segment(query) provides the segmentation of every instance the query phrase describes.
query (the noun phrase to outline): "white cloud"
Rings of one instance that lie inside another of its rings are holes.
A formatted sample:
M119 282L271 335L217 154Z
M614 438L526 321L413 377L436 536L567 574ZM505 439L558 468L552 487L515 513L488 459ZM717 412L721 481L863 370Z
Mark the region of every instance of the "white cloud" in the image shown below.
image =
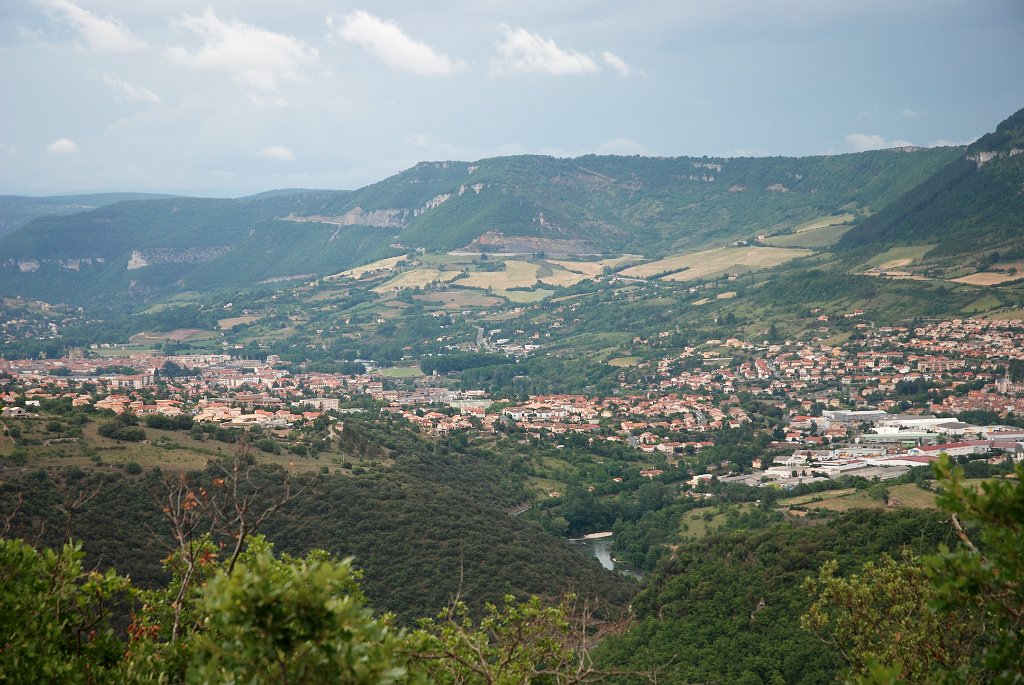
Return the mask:
M281 81L298 81L302 79L301 68L318 60L317 50L298 39L237 21L222 22L209 7L199 16L184 15L173 24L191 30L204 39L204 44L194 53L181 46L170 47L169 54L178 63L189 68L200 70L228 71L238 83L260 91L268 92L276 90Z
M295 159L295 153L289 148L282 145L271 145L260 150L257 154L261 158L273 161L288 162L293 162Z
M974 138L957 141L945 139L938 139L928 143L927 147L958 147L970 145L975 142L978 138Z
M504 25L505 39L496 46L502 58L495 65L495 73L544 73L554 75L571 75L593 73L599 70L597 63L590 57L577 51L562 49L552 40L545 39L522 28L512 28Z
M289 101L284 98L276 96L268 96L254 92L247 93L247 99L254 104L261 107L285 107L289 105Z
M771 156L772 153L761 147L741 147L728 150L724 156L729 157L745 158L746 157L762 157ZM830 152L826 152L822 154L834 154Z
M422 148L426 147L432 144L432 141L429 135L421 133L417 133L409 136L406 140L407 143L415 147Z
M650 155L649 149L639 142L625 138L617 138L612 140L604 142L596 148L596 153L603 155Z
M609 51L603 51L601 56L606 65L613 69L618 75L624 78L629 76L633 73L633 69L620 57Z
M53 14L61 17L71 24L86 42L91 51L102 53L112 53L138 51L145 48L146 44L132 33L119 19L112 17L102 18L67 0L42 0L42 5Z
M53 156L59 156L74 155L79 152L79 148L75 142L67 138L60 138L51 143L47 149L47 154Z
M924 116L926 113L922 111L915 110L908 108L903 108L900 113L902 117L909 119L915 119Z
M364 11L358 10L343 16L328 16L327 21L330 30L345 41L356 43L371 51L387 64L395 68L427 76L449 75L463 68L464 63L436 51L428 45L409 36L396 23L379 18Z
M145 87L131 83L116 76L117 75L108 74L103 77L104 82L113 89L119 92L121 99L132 101L137 101L152 104L160 103L160 98L157 94Z
M850 133L845 136L846 145L850 151L855 152L902 147L911 147L915 145L910 142L902 140L896 140L888 141L880 135L876 134L854 133Z

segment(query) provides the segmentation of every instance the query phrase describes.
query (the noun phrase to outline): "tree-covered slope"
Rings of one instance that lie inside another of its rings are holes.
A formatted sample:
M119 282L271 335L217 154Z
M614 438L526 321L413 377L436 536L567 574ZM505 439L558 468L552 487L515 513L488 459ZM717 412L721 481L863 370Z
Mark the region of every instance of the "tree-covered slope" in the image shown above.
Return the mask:
M907 151L890 150L839 156L799 158L664 158L589 156L572 159L513 157L482 160L442 204L411 219L402 234L402 243L436 249L461 247L485 232L550 240L555 252L634 252L655 256L678 250L725 244L732 240L754 238L758 233L788 227L847 208L879 208L918 183L956 155L951 149Z
M865 218L842 238L840 247L877 253L893 245L935 243L934 256L950 256L986 249L1007 247L1019 249L1019 242L1024 236L1024 109L997 125L997 129L970 145L925 181L872 216Z
M932 551L939 542L953 543L951 529L939 513L857 511L824 523L797 527L784 524L765 530L718 535L681 547L660 566L632 605L638 621L626 634L606 640L599 649L598 662L604 668L649 668L659 664L659 682L756 684L763 683L831 683L843 666L840 656L800 628L799 619L812 602L800 585L806 577L813 576L824 562L836 558L845 573L885 552L895 555L906 546L918 553Z
M376 609L395 612L404 619L433 615L458 594L476 608L510 594L523 598L535 594L553 602L570 589L588 597L597 597L612 615L624 608L636 585L525 520L509 513L525 496L515 466L500 455L470 447L456 439L436 443L420 439L402 428L363 422L353 416L345 445L394 460L392 467L373 467L360 475L325 475L275 513L261 529L281 550L298 555L319 547L342 557L351 557L364 574L362 584ZM0 484L0 513L16 512L11 533L48 546L59 546L66 532L66 513L80 493L98 493L75 510L70 531L88 550L87 564L129 573L138 585L151 586L167 581L161 565L172 539L159 503L168 496L164 477L154 471L131 476L107 466L88 471L73 466L48 470L7 468ZM258 466L246 470L245 482L260 489L252 509L253 513L284 493L286 474L280 467ZM203 473L192 475L196 490L216 491L215 479L226 474L213 465Z
M232 287L284 280L300 276L308 278L315 275L334 274L359 264L400 253L388 245L394 241L391 233L374 227L358 226L339 227L331 224L267 220L254 225L247 236L232 250L208 262L197 265L182 278L183 287L193 291Z
M5 292L59 301L77 300L130 292L164 292L198 266L220 258L251 237L258 222L286 215L297 208L314 206L332 192L311 191L286 194L270 194L238 199L181 198L127 201L70 216L42 216L0 240L0 286ZM248 271L242 268L232 270L232 284L252 282Z
M168 198L166 194L130 193L97 193L91 194L42 197L0 195L0 236L10 233L36 218L47 216L75 214L123 201Z

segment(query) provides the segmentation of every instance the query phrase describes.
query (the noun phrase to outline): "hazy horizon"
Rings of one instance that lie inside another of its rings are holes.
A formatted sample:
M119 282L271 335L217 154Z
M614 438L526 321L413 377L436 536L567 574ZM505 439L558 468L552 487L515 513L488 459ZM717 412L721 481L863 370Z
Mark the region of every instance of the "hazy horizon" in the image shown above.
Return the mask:
M14 0L0 12L0 83L13 97L0 114L0 194L45 196L102 192L148 192L233 198L281 188L356 189L424 161L470 160L511 154L697 156L799 156L842 153L906 145L927 146L970 143L1024 104L1024 88L1016 77L1024 63L1024 6L1008 1L819 2L791 0L769 6L747 0L677 2L655 0L622 7L610 0L481 4L447 0L426 6L402 0L356 4L304 0L286 6L190 0L166 6L117 0Z

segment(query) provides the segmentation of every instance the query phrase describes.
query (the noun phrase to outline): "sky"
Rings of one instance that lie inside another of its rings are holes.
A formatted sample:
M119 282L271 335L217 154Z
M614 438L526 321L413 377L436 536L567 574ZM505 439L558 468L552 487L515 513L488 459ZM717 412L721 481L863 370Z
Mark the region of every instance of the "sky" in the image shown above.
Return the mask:
M585 154L750 156L834 154L905 145L931 146L969 143L1024 105L1024 3L1019 0L373 0L352 3L336 0L1 0L0 16L0 194L38 195L112 191L139 191L234 197L277 188L359 188L425 160L465 160L524 153L571 157Z

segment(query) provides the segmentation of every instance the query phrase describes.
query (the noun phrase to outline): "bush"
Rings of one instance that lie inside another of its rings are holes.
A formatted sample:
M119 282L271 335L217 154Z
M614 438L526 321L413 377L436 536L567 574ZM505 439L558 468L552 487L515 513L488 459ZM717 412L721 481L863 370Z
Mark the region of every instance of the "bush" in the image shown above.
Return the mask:
M133 442L138 442L146 439L146 433L141 427L126 425L119 420L103 422L98 429L99 434L112 439Z
M145 422L147 426L155 429L172 430L191 430L195 424L192 416L185 414L172 417L156 413L158 414L150 414L145 417Z
M358 573L352 569L349 560L337 561L324 552L312 551L305 558L276 560L267 546L254 545L256 552L250 551L231 575L220 573L211 579L198 604L207 618L197 638L188 679L198 682L299 682L392 683L406 675L400 665L400 638L385 620L376 619L365 605L366 600L357 584Z
M263 438L256 441L254 445L261 451L266 453L281 454L281 447L276 441L270 438Z
M24 449L17 449L7 456L6 460L10 465L19 466L24 466L27 462L27 454Z

